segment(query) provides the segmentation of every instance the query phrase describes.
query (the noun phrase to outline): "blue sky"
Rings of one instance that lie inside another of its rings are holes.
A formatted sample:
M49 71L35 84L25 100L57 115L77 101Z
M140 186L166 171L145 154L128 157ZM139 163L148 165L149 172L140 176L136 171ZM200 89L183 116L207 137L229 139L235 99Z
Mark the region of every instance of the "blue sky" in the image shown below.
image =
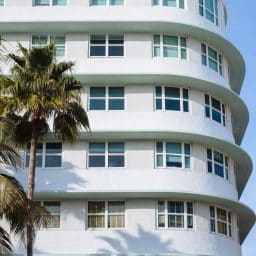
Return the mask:
M256 17L255 13L256 7L256 0L227 0L228 8L228 13L227 36L238 48L241 52L245 59L247 72L241 93L241 97L247 104L250 114L250 121L243 141L242 146L251 156L255 167L256 167L256 49L255 45L256 31ZM241 201L247 204L256 212L256 171L254 171L241 198ZM256 226L254 226L243 245L243 256L256 256Z

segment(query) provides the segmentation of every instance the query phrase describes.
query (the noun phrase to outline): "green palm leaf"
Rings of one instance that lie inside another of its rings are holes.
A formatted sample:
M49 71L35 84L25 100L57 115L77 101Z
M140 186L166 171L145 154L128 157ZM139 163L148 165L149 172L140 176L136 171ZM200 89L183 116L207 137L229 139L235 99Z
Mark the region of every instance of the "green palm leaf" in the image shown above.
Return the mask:
M5 230L0 226L0 255L11 255L12 249L12 244L10 238L10 237L7 231Z

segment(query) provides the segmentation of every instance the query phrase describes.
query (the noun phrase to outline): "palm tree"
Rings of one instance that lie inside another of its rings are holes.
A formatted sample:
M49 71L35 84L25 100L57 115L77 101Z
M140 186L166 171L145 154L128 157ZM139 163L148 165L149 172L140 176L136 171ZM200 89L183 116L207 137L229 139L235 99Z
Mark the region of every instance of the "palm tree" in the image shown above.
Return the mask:
M54 52L54 43L50 43L48 46L29 49L24 48L21 44L18 44L18 48L21 54L9 54L8 56L13 63L10 77L0 76L0 85L3 96L0 100L0 109L6 113L5 118L2 118L4 137L17 145L23 145L30 142L30 155L29 166L28 189L27 196L29 200L33 200L35 184L35 170L36 152L38 141L44 137L51 130L57 139L71 143L75 141L81 128L89 131L89 121L86 113L81 104L80 94L81 84L77 79L73 77L71 72L74 66L74 62L61 62L57 63ZM27 226L27 256L33 256L33 246L32 227L30 222ZM53 120L53 126L49 127L48 122L51 117Z
M22 162L19 154L15 150L14 148L2 142L1 140L0 145L0 220L5 220L9 225L9 230L14 234L19 236L25 242L25 235L26 225L29 219L29 222L33 223L32 235L34 235L34 230L35 230L43 225L47 225L52 219L49 212L45 208L40 206L37 202L33 202L32 200L28 200L25 192L21 185L15 178L4 173L1 168L3 166L8 166L13 167L16 171L18 167L21 167ZM12 250L12 245L10 235L4 228L0 226L0 255L7 255L11 254ZM4 40L0 38L0 61L6 61L5 56L5 52L7 50L3 47L2 43ZM1 139L3 139L2 134L1 132ZM1 72L1 65L0 70Z

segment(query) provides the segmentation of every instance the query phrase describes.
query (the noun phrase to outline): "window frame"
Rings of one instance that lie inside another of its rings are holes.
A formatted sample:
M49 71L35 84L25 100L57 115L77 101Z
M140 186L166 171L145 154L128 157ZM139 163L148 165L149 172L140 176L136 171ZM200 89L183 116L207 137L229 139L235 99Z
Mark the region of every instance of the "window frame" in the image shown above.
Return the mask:
M38 202L41 206L46 207L45 204L46 203L59 203L59 214L53 214L51 213L52 216L59 216L59 227L49 227L42 225L41 229L42 228L44 230L59 230L63 229L61 227L61 211L62 205L61 201L51 200L41 200L43 201L38 201Z
M186 0L183 0L183 4L184 8L180 7L181 6L181 2L180 1L182 0L176 0L176 5L175 7L173 6L168 6L163 4L164 2L164 0L157 0L158 2L158 4L154 4L154 0L151 0L151 5L154 7L165 7L177 8L182 10L186 10L187 8L186 9L187 3L186 5Z
M212 13L212 10L208 9L206 6L205 0L200 0L198 1L199 7L199 15L210 21L212 23L216 25L217 26L219 26L220 20L219 13L220 15L219 5L219 1L217 0L213 0L213 6L214 10ZM210 20L212 19L207 18L207 12L209 12L213 17L214 21ZM203 15L201 14L201 10L203 11Z
M87 101L88 102L87 106L87 110L90 111L126 111L126 91L125 86L120 86L102 85L104 86L99 85L93 86L95 85L90 85L92 86L89 86ZM99 99L103 100L104 98L105 104L105 109L96 110L92 109L91 108L91 99ZM111 100L114 99L123 100L124 109L109 109L109 101ZM100 87L104 87L105 89L105 97L91 97L91 88L98 88ZM122 97L110 97L109 94L109 89L112 88L123 88L124 96Z
M86 229L89 230L95 230L108 229L112 230L113 228L114 230L125 229L127 226L127 215L126 210L127 212L127 206L126 208L127 203L126 200L119 200L121 199L115 200L100 200L96 199L98 200L88 200L86 204ZM90 213L89 215L89 203L92 202L104 202L105 210L104 212L104 227L89 227L89 216L103 215L103 214L94 213ZM109 212L108 207L110 202L122 202L124 205L124 212L119 214L109 214ZM124 226L122 227L109 227L108 222L108 220L109 216L113 216L114 215L118 215L123 216L124 222Z
M102 58L122 58L126 57L126 50L125 33L90 33L89 35L89 39L88 44L89 42L88 53L88 57L91 58L97 58L95 59ZM113 45L111 44L109 44L109 37L113 35L122 35L123 37L123 44L114 44L114 46L123 46L123 55L121 56L109 56L109 46ZM91 46L104 46L105 48L105 55L103 56L91 56ZM105 44L99 44L101 45L93 44L91 42L91 37L94 35L104 35L105 37Z
M205 118L209 119L225 127L227 127L227 108L225 104L220 100L219 99L212 96L208 94L204 94L204 98ZM219 113L221 118L221 122L217 122L219 121L213 119L213 111L217 112ZM216 109L213 105L213 99L217 101L219 101L221 110ZM207 117L207 107L209 110L209 117ZM209 104L206 103L206 98L208 98L209 102Z
M209 208L209 229L210 233L224 236L228 238L233 239L234 237L234 224L233 226L234 221L234 217L232 211L229 210L229 209L213 205L210 205ZM226 212L226 221L224 221L220 219L218 219L217 209L218 211L218 209ZM218 231L218 222L219 222L226 225L226 228L227 234L224 234ZM211 216L211 208L214 208L214 217ZM212 230L211 224L212 222L210 221L214 221L214 227L215 231ZM230 215L230 219L229 217Z
M190 108L191 110L190 103L190 90L189 88L164 85L155 85L154 88L154 110L158 112L167 112L171 111L178 112L186 113L190 113ZM180 110L167 110L166 107L166 99L176 100L179 98L167 97L165 96L165 92L166 88L178 88L180 92L180 99L179 97L180 105ZM157 99L160 99L161 101L162 109L157 109ZM161 97L159 96L157 96L156 89L157 87L161 87ZM187 90L188 95L188 99L185 99L184 96L184 90ZM188 111L184 111L184 103L187 102L188 107Z
M214 48L210 46L206 43L205 42L201 42L201 64L212 70L216 72L223 77L224 77L224 64L223 59L224 61L223 53L222 55L219 51ZM217 60L215 59L209 55L209 49L215 52L216 52L217 58ZM210 60L216 63L217 67L217 70L216 70L211 67L210 66L209 62L210 63L209 59ZM203 51L203 50L203 46L206 50L205 54ZM206 63L204 64L203 58L204 59L206 60Z
M50 41L51 43L52 37L53 39L59 37L64 37L65 42L64 45L64 54L63 56L59 56L55 54L55 57L58 58L65 58L67 53L66 39L66 35L60 34L53 35L51 34L47 34L49 33L43 34L44 33L40 34L41 33L37 34L33 34L31 35L30 46L31 49L35 47L43 47L49 45ZM36 36L46 36L47 38L47 43L44 45L33 45L33 37ZM56 43L54 48L58 45L58 43L57 45Z
M104 5L94 5L92 4L92 0L89 1L89 6L96 7L116 7L125 6L126 4L126 0L123 0L123 4L121 5L114 5L110 4L111 2L111 0L106 0L106 4Z
M38 153L35 155L41 155L42 157L42 165L41 167L37 167L35 168L44 169L62 169L63 167L63 143L58 141L56 142L47 141L45 142L38 142L38 144L42 144L42 153ZM46 156L56 155L61 156L61 166L55 167L46 167ZM59 143L61 144L61 153L47 154L46 153L46 144L56 144ZM27 145L25 148L24 155L25 153L24 160L24 168L29 168L29 161L27 164L27 155L30 155L30 153L27 154ZM28 167L27 165L28 163Z
M156 140L155 143L155 169L160 170L164 169L179 170L188 171L192 171L193 168L191 167L193 166L192 159L192 144L190 143L178 142L170 141L166 141ZM167 164L166 159L167 155L170 155L166 153L166 144L169 143L176 143L181 144L181 148L182 152L181 154L171 154L171 155L180 156L181 156L182 162L182 167L168 167ZM163 166L157 166L157 158L159 155L163 157ZM157 143L163 143L163 151L162 153L158 153L157 150ZM189 145L190 147L190 155L186 154L185 153L185 145ZM189 157L190 161L190 167L188 168L186 168L186 157Z
M31 6L36 7L65 7L69 6L69 0L65 0L67 1L67 4L65 5L53 5L53 0L49 0L49 5L37 5L35 4L36 0L33 0L33 5Z
M161 33L157 34L153 34L152 37L152 58L165 58L184 61L189 61L189 50L188 45L189 39L187 36L183 36L175 34L166 34ZM171 46L167 45L167 47L173 47L178 49L178 57L172 57L164 56L164 47L166 47L164 43L164 36L170 36L177 37L178 39L178 45L176 46ZM155 47L159 47L160 49L160 56L155 56L155 50L154 52ZM160 36L160 44L155 44L154 37L156 36ZM186 47L182 46L181 45L181 39L185 39L186 41ZM182 50L185 50L186 52L186 58L182 58Z
M172 200L157 200L156 203L156 229L163 230L178 230L195 231L196 227L195 218L195 205L194 201L173 200ZM168 222L168 216L170 215L181 216L182 214L183 218L184 222L183 221L184 227L169 227ZM168 203L170 202L177 203L177 202L181 203L182 201L183 205L184 212L183 214L179 213L168 213ZM157 218L161 215L164 215L165 225L164 227L159 227L159 218ZM158 203L160 202L164 202L164 208L165 206L164 212L159 212ZM188 225L188 217L191 217L192 215L193 224L193 228L189 228ZM193 212L192 214L188 213L188 204L191 203L193 208Z
M211 148L207 147L206 150L206 160L207 158L206 165L206 169L208 174L210 175L214 175L225 180L230 181L230 157L218 150ZM220 162L215 162L214 157L215 152L222 155L223 159L223 164L219 163ZM223 167L223 177L219 175L216 174L215 165L215 164L219 166ZM208 151L211 151L211 159L208 158ZM211 171L209 171L209 163L211 166Z
M126 152L127 144L126 146L126 141L90 141L88 142L87 161L87 168L88 170L103 169L125 169L126 167L126 158L127 160ZM109 164L109 156L113 155L122 155L124 158L124 166L112 167L114 166L108 166ZM105 166L99 167L95 166L97 167L90 166L90 159L88 158L93 155L100 155L104 156ZM109 153L109 143L123 143L124 145L124 153ZM90 153L89 149L90 145L90 143L104 143L104 150L105 148L104 154L102 153Z

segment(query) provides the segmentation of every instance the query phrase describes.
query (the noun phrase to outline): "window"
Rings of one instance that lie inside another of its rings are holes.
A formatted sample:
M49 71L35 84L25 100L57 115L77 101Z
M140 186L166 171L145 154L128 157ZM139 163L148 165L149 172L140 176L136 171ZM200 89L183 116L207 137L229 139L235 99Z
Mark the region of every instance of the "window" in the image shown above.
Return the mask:
M102 34L94 34L90 36L90 57L119 57L124 56L124 36L120 34L112 34L108 35Z
M89 106L89 110L124 110L124 87L90 87Z
M184 0L152 0L152 4L153 6L157 6L161 5L162 6L175 7L179 7L180 9L184 9L185 7L185 5Z
M48 142L46 143L38 143L37 147L36 158L36 167L42 168L57 167L61 167L62 165L62 143L58 143ZM29 166L30 152L30 144L27 144L26 153L26 162L25 166L27 167Z
M45 226L42 227L45 228L60 228L60 214L61 216L60 207L60 202L54 202L50 201L48 202L46 201L41 204L51 213L51 216L52 220Z
M67 4L67 0L34 0L34 6L66 6Z
M0 6L4 6L5 2L5 0L0 0Z
M193 229L194 224L193 223L193 204L192 202L172 201L158 201L157 204L157 227L160 228L170 228L189 229Z
M218 13L218 0L199 0L199 13L200 15L205 17L209 20L214 23L218 26L219 22Z
M125 147L124 142L108 142L104 143L98 142L94 142L96 143L89 143L89 167L103 167L107 168L114 167L124 167L125 165Z
M220 101L215 98L208 95L205 95L205 117L209 118L223 125L224 126L226 126L226 112L225 105Z
M228 157L221 153L212 149L207 148L207 167L208 173L212 173L223 178L227 180L229 179L229 172L228 161Z
M156 57L167 57L172 58L187 59L187 39L184 37L175 36L171 35L154 35L153 40L153 56Z
M88 228L124 228L125 226L125 202L123 201L89 201L88 204Z
M222 55L210 47L209 47L205 44L202 43L201 45L202 61L202 65L207 66L218 73L223 76L223 70Z
M124 5L124 0L91 0L91 5L94 6L119 6Z
M212 232L221 234L226 235L230 237L232 237L232 216L231 212L227 211L227 210L212 206L210 206L210 231Z
M189 112L189 94L188 89L183 88L171 87L160 86L156 86L155 89L155 104L156 110L167 110L178 111Z
M156 167L159 168L177 168L190 169L191 167L191 162L190 158L191 152L191 148L190 144L177 143L173 142L156 142Z
M32 47L42 47L47 45L51 42L49 41L54 41L55 45L55 54L57 57L61 57L65 56L65 36L59 36L41 35L33 35L32 38Z

